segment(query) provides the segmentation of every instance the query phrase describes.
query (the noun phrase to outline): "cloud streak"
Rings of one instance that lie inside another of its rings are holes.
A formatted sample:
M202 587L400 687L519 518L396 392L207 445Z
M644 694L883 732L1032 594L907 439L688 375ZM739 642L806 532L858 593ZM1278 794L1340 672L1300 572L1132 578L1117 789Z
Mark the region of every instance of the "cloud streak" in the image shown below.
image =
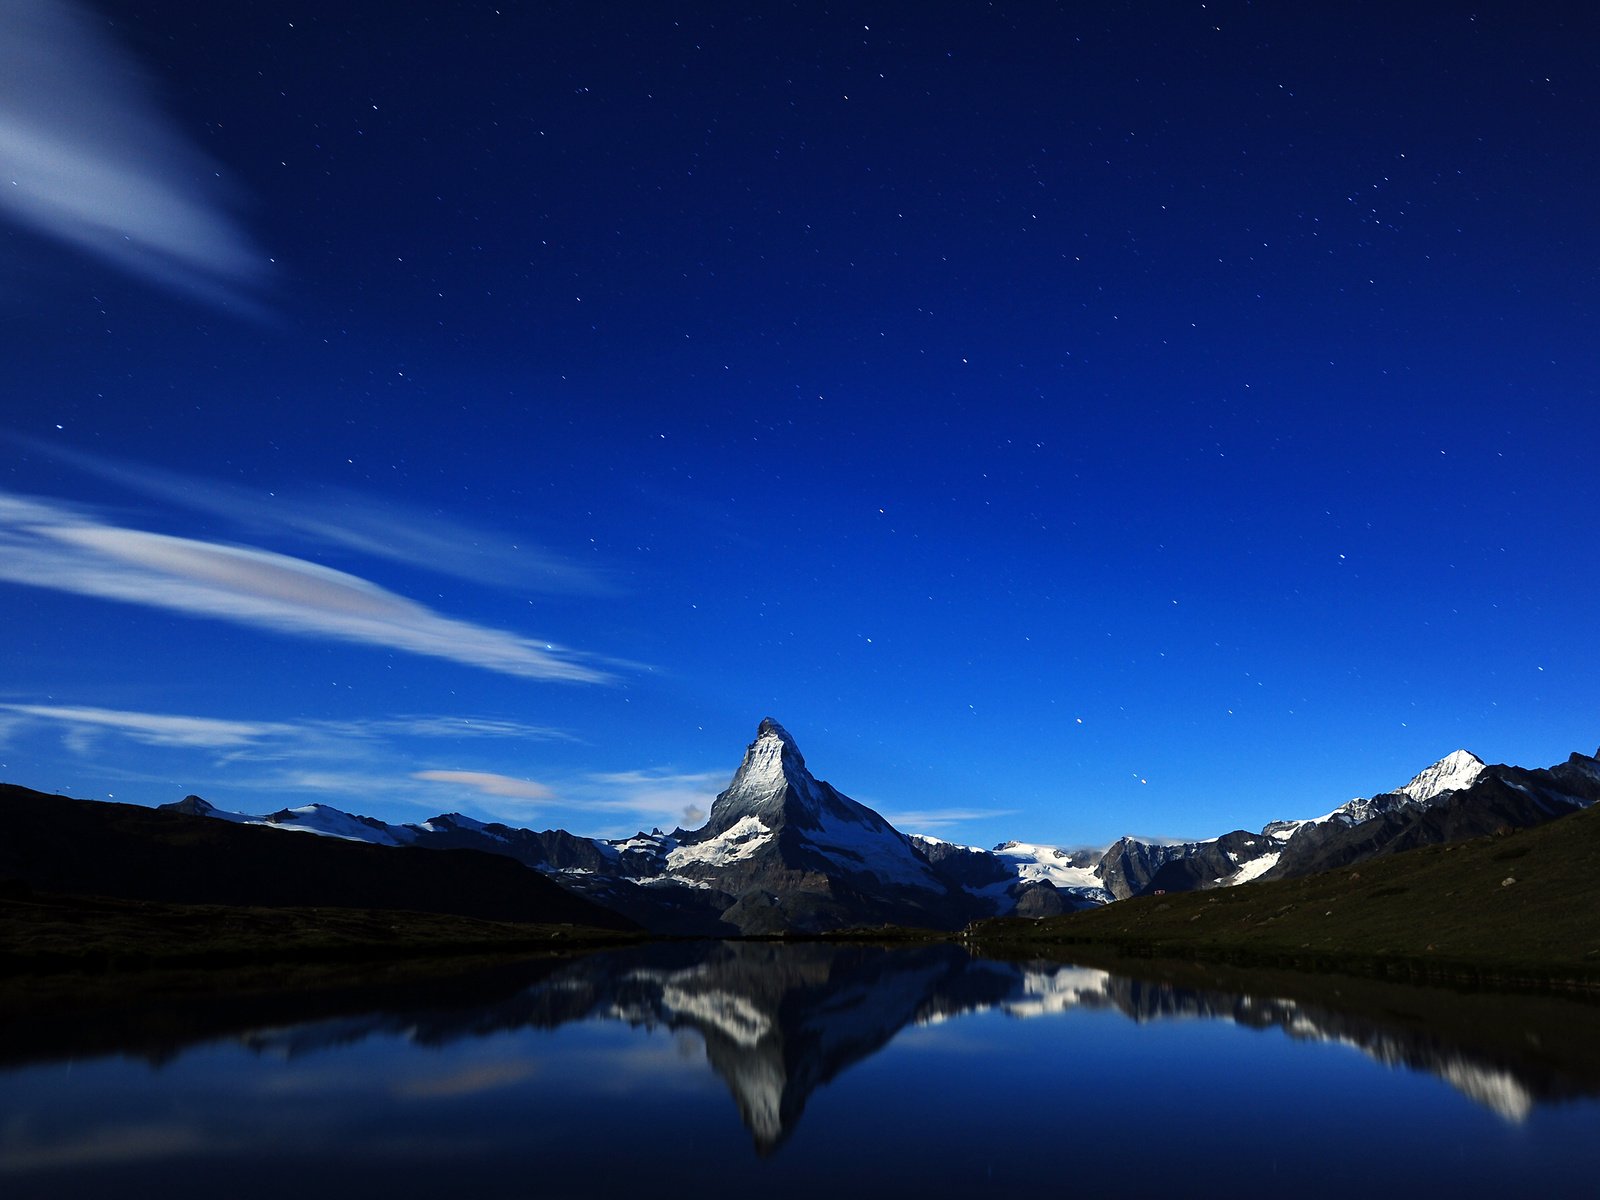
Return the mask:
M943 829L962 823L1014 815L1022 810L1012 808L945 808L925 810L912 810L881 814L895 827L907 832L923 832L934 829Z
M235 721L76 706L4 704L0 708L20 715L73 726L97 728L119 732L148 745L203 749L233 749L253 745L268 737L292 735L296 729L294 725L283 723Z
M74 705L0 703L0 727L37 720L64 727L73 733L112 732L151 746L229 751L228 758L301 758L321 754L347 759L362 748L386 744L394 739L476 740L496 739L531 742L576 740L565 731L505 719L428 715L410 715L354 720L249 721Z
M612 677L575 651L438 613L356 576L277 553L119 527L41 500L0 493L0 579L227 621L286 634L359 643L443 659L517 677L572 682L604 682Z
M666 770L635 770L590 775L578 785L578 793L592 798L580 807L591 810L632 813L658 824L696 828L705 821L715 796L730 783L730 771L677 772Z
M624 836L649 826L695 828L704 823L714 798L729 782L728 770L685 771L668 768L545 774L529 779L520 765L535 756L523 744L573 739L565 732L501 718L405 714L359 720L310 719L278 720L228 719L67 704L0 702L0 726L53 726L72 755L98 766L107 760L104 738L119 737L138 744L210 758L211 768L163 766L159 775L125 777L142 784L165 783L175 774L190 776L189 788L226 807L258 812L260 804L218 798L238 791L269 795L275 808L308 793L358 815L373 815L373 803L437 811L454 808L515 825L528 823L534 814L590 836ZM436 751L415 739L450 746L457 765L439 766ZM515 774L468 765L480 752L498 761L483 766L508 766Z
M504 531L473 526L415 506L367 497L344 489L326 488L309 498L261 491L76 450L34 438L13 435L10 439L31 452L155 499L226 519L248 535L292 535L300 539L488 585L537 591L548 594L613 595L619 590L605 572L579 564Z
M19 224L80 249L157 284L216 303L245 303L265 278L267 260L225 210L214 187L196 182L215 179L216 170L163 116L121 51L97 29L86 10L64 0L8 0L0 6L0 211Z
M507 738L525 741L577 741L577 737L566 731L548 726L540 726L501 718L410 715L351 721L318 723L335 731L386 736L403 736L437 738Z
M469 789L487 796L525 801L541 802L553 799L555 794L550 788L536 782L488 772L449 770L425 770L413 774L413 778L423 781L448 784Z
M588 774L560 779L548 784L490 772L440 769L413 772L412 779L466 789L489 801L484 808L509 821L527 820L529 809L629 818L644 825L696 827L704 822L713 798L728 782L728 772L678 772L667 770L641 770ZM597 836L632 833L636 826L601 831Z

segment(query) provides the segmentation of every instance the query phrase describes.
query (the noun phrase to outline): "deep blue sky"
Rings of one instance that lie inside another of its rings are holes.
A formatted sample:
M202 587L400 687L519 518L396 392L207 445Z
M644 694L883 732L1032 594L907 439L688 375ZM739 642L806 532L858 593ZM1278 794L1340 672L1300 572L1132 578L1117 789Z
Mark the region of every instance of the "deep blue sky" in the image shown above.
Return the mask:
M726 782L762 715L785 722L818 774L907 827L964 841L1104 842L1124 832L1195 837L1317 812L1391 786L1460 745L1490 760L1542 766L1600 742L1595 682L1600 345L1600 18L1591 4L612 4L98 3L17 0L0 13L0 643L0 778L50 790L159 804L195 790L223 807L259 811L315 800L395 820L454 810L599 835L691 819Z

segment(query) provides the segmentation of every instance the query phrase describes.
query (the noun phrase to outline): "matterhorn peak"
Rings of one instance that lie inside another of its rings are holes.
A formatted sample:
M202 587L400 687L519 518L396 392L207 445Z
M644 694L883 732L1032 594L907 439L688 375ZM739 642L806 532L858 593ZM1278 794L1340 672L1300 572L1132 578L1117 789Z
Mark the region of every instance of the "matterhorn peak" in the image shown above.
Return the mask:
M730 793L771 794L787 785L794 786L810 779L803 756L793 738L783 726L771 717L766 717L759 724L756 738L749 745L743 760L729 788Z
M818 786L807 770L804 759L793 738L781 724L769 716L760 722L756 737L748 746L744 757L729 786L713 803L706 832L720 832L745 816L755 816L767 828L774 829L785 820L785 813L791 804L798 803L802 809L815 809L818 802Z
M770 716L762 719L757 729L757 742L764 738L777 738L800 766L804 767L804 758L790 733L776 720Z

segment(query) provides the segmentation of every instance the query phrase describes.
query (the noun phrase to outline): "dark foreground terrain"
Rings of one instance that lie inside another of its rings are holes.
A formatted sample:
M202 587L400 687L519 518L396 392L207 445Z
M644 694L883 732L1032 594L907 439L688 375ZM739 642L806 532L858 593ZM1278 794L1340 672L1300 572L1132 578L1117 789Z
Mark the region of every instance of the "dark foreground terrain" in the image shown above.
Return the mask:
M172 904L105 897L24 892L15 888L0 898L0 973L69 971L101 973L151 969L230 967L277 962L332 963L541 950L556 945L613 945L635 938L629 932L570 925L486 920L436 913L332 907L271 907Z

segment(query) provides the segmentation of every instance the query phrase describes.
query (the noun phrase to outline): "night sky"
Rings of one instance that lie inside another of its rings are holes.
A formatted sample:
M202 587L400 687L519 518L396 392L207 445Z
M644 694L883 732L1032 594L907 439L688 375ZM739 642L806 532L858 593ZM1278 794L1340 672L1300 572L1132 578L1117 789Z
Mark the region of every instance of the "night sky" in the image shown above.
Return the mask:
M599 836L699 821L766 714L785 722L817 774L911 830L968 842L1102 843L1124 833L1197 837L1303 815L1394 786L1458 746L1491 760L1543 766L1600 743L1595 640L1600 574L1600 9L1591 3L546 4L4 0L0 24L0 778L47 791L159 804L192 793L254 813L314 801L398 821L452 811Z

